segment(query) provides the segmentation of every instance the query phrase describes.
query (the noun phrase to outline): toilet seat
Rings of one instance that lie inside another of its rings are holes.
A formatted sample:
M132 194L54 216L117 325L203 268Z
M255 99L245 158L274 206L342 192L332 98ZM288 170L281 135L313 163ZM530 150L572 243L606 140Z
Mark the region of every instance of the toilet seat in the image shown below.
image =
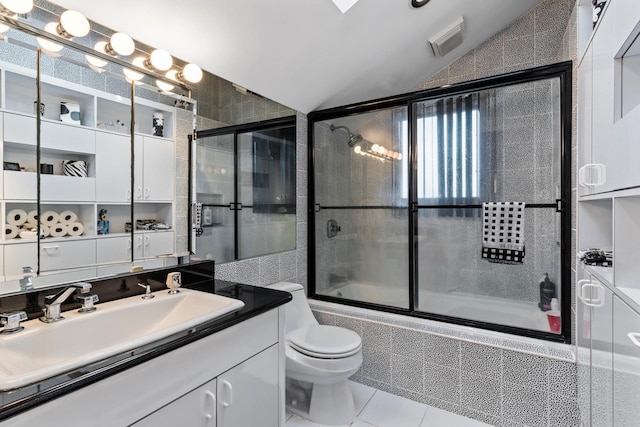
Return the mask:
M297 329L291 332L288 337L289 345L297 351L308 356L323 359L335 359L349 357L359 352L361 348L361 337L356 333L350 330L340 327L324 325L312 325L307 327Z

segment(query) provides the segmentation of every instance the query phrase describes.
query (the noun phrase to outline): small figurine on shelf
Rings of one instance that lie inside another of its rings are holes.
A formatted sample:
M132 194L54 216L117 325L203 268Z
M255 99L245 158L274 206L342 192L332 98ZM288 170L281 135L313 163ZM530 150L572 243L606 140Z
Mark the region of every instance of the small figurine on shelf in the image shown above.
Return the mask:
M99 214L99 218L97 222L97 234L100 235L104 235L109 234L109 221L106 219L107 215L107 210L105 209L100 209Z

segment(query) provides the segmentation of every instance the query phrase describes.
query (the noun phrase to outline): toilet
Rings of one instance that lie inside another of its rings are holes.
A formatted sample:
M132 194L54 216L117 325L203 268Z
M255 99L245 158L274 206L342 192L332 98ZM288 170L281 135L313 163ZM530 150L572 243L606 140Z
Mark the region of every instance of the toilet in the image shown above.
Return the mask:
M356 415L352 393L347 379L358 371L362 363L362 339L357 333L344 328L319 324L313 315L307 301L302 284L280 282L269 286L270 288L289 292L293 295L292 301L285 305L286 403L287 410L316 423L330 425L344 425L354 420Z

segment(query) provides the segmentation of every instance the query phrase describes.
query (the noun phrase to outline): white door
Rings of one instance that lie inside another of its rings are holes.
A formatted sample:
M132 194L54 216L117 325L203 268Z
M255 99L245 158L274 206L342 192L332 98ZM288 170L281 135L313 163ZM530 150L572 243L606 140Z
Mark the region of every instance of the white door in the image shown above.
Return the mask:
M142 200L147 201L173 201L175 180L174 144L171 140L147 137L144 137L143 172L143 191Z
M130 137L126 136L96 132L96 200L100 202L131 202L131 156Z
M123 237L98 237L96 242L97 248L97 263L101 264L124 261L131 261L131 237L127 236Z
M132 425L136 427L174 427L178 426L191 427L216 427L216 379L213 379L196 389L181 397Z
M257 426L264 427L277 427L279 423L278 348L277 343L218 377L217 391L218 401L218 426L223 427Z
M634 311L617 297L614 297L614 326L613 330L614 340L614 358L613 362L614 370L613 402L614 406L613 425L617 427L636 427L640 418L640 315Z
M579 68L578 85L578 166L579 170L578 185L578 195L585 195L590 194L591 188L585 185L587 181L584 166L592 163L592 98L593 66L593 54L592 45L590 45L587 50Z
M144 233L143 238L143 255L145 258L156 257L161 255L174 254L174 249L173 243L174 237L174 232L168 232L160 231L156 232Z

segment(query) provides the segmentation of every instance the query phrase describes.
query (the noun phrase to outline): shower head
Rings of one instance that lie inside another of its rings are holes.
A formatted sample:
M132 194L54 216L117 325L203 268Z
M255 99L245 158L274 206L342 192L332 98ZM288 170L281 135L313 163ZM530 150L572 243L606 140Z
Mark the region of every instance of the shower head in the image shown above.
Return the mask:
M348 127L344 126L337 126L331 125L330 128L333 132L337 129L345 129L348 133L349 137L348 144L349 147L353 147L363 141L363 137L359 134L355 135L350 131Z

